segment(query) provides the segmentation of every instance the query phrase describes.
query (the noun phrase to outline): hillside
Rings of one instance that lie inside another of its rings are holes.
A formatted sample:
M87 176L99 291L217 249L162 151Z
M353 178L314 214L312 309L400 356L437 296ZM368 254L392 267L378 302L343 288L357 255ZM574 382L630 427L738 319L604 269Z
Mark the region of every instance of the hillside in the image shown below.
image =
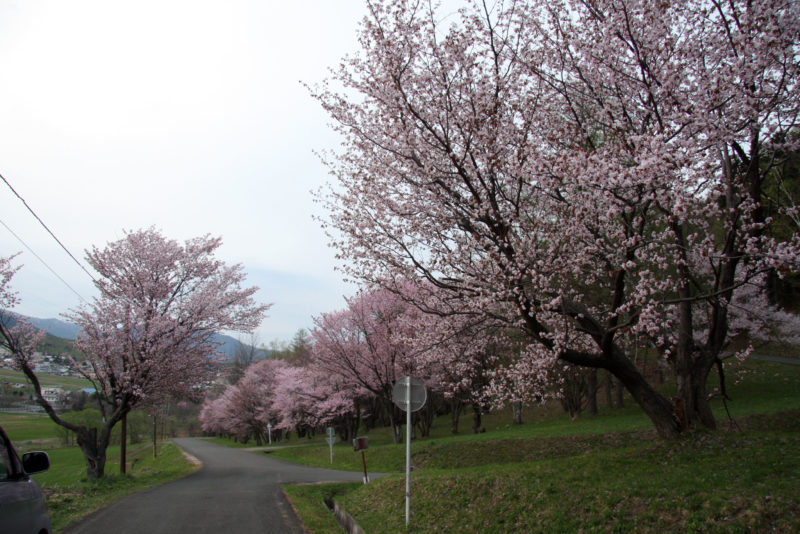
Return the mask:
M651 424L638 407L603 408L600 415L572 420L556 406L528 407L523 425L513 425L510 409L485 416L486 433L450 435L447 415L436 421L430 437L413 440L412 448L411 528L404 526L404 446L392 444L389 429L369 428L370 447L365 456L369 472L394 473L368 483L284 487L309 528L319 534L341 532L324 503L335 499L366 531L375 534L403 532L510 532L651 532L796 532L800 523L800 502L797 491L800 475L800 365L752 360L729 363L730 387L727 407L717 398L713 404L719 427L717 432L698 430L671 442L657 438ZM287 447L268 452L272 457L312 465L361 471L362 460L349 443L335 444L333 465L322 434L302 443L315 446Z
M39 348L40 352L53 355L68 355L78 360L82 360L84 356L82 352L74 347L74 341L71 339L66 339L47 333L44 341Z
M45 319L25 316L20 316L38 329L46 331L47 336L39 351L49 354L57 355L68 354L79 359L83 358L82 353L74 348L74 341L80 330L79 326L54 318ZM215 341L222 343L221 351L225 361L231 361L237 351L240 341L230 335L216 334Z

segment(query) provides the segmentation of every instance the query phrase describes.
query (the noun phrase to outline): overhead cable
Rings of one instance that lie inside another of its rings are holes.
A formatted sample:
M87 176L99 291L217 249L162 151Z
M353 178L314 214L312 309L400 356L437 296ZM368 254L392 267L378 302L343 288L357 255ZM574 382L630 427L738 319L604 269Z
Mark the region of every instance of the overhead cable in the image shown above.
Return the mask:
M23 240L0 218L0 224L3 226L26 248L55 276L79 298L83 302L87 301L48 264Z
M23 204L42 226L70 257L92 280L96 282L96 280L92 274L85 268L56 236L50 229L11 185L1 173L0 178ZM3 225L8 228L4 223ZM28 247L29 250L33 251Z

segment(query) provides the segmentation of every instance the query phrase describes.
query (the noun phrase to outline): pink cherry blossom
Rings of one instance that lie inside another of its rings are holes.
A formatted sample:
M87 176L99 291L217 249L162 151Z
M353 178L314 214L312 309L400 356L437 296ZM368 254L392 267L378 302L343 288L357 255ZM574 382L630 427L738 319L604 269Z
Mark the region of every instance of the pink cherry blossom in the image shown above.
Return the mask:
M520 1L497 4L489 11L479 1L448 17L410 0L374 1L360 31L361 52L345 59L327 83L311 89L346 140L342 151L322 155L338 182L318 195L330 212L324 222L351 278L391 289L395 280L422 281L446 292L434 314L476 316L522 333L525 344L504 383L525 384L534 396L556 362L607 369L621 381L663 436L674 437L687 426L715 427L706 389L709 372L720 362L734 332L753 330L743 318L772 317L762 298L736 296L763 285L769 273L796 272L800 266L800 236L776 240L764 211L764 188L783 155L798 151L800 107L800 6L797 2L681 0ZM631 351L643 338L671 364L678 385L679 409L655 389L637 368ZM797 213L792 198L780 198L782 214Z

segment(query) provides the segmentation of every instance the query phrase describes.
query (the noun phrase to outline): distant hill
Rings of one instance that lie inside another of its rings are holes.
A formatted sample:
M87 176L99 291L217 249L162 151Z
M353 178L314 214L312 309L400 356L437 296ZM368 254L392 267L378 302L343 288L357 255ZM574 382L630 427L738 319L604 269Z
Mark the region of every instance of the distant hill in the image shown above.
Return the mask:
M39 347L39 351L46 354L55 355L62 355L67 354L78 360L82 360L84 357L83 353L74 346L74 340L58 337L47 332L45 339Z
M238 339L227 335L215 334L215 341L220 342L223 344L221 348L225 361L232 361L240 343ZM243 344L247 347L250 347L245 343Z
M56 337L70 340L74 340L80 330L79 326L57 319L43 319L28 317L25 318L35 327L40 330L44 330L49 334Z
M42 352L53 354L57 354L68 353L74 356L80 355L80 352L74 349L74 341L80 329L78 326L58 319L45 319L23 316L21 316L37 329L46 331L48 335L41 348ZM232 360L240 343L235 337L219 334L214 335L215 341L222 343L221 350L224 359L228 361Z

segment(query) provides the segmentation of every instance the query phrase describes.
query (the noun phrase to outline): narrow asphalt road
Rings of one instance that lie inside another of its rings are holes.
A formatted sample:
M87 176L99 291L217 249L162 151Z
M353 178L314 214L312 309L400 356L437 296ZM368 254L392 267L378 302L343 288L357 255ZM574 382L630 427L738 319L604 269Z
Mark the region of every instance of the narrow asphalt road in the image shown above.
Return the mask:
M281 483L336 481L360 481L362 474L300 466L273 459L265 455L216 445L200 439L185 438L173 440L182 448L202 461L204 465L201 470L183 479L127 497L103 509L65 530L62 534L171 534L182 533L205 534L222 534L235 532L288 534L303 533L303 527L280 489Z
M750 357L754 359L788 364L793 365L800 365L800 359L796 358L790 358L773 356L758 354L752 354Z

